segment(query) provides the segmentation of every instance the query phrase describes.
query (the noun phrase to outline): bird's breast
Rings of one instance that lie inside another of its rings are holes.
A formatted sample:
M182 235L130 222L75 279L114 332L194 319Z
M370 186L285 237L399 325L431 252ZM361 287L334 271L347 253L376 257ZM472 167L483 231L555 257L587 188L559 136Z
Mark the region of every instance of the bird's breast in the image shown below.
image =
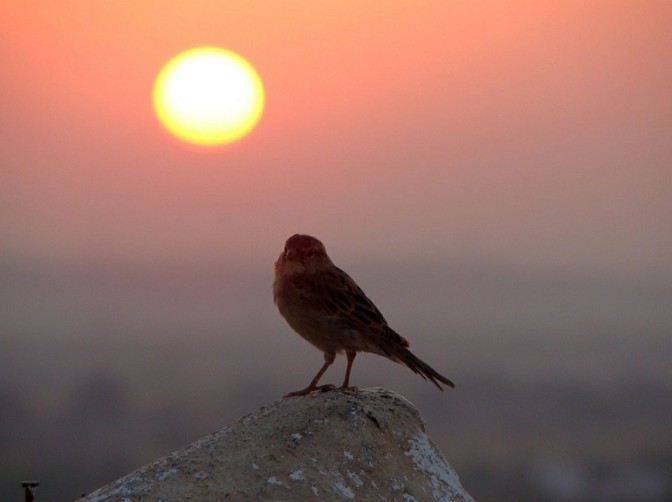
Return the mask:
M289 276L278 276L273 284L274 299L279 311L293 330L307 341L323 352L336 353L346 350L359 350L355 348L361 345L361 334L351 329L346 329L325 313L321 312L310 306L305 297L306 292L297 287L297 283L302 283Z

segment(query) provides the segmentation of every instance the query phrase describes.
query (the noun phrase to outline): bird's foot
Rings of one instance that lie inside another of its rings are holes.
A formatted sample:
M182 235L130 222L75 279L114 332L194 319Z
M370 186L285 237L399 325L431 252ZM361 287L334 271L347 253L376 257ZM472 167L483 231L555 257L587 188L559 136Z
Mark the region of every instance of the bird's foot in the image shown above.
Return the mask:
M327 392L336 389L335 385L331 384L324 384L326 385L314 386L309 386L304 389L297 391L291 392L283 396L283 398L298 396L302 396L307 395L314 392Z
M355 386L340 386L338 389L338 390L348 392L358 392L358 388Z

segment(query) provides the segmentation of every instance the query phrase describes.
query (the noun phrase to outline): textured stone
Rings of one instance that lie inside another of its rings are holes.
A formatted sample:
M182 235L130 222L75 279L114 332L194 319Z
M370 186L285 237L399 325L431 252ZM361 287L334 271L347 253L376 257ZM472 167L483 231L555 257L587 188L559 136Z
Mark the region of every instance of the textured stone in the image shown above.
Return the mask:
M417 410L406 399L388 390L376 388L352 392L334 391L284 399L273 403L220 430L95 491L82 499L88 501L212 501L217 500L266 501L331 500L472 501L461 486L457 475L425 433L424 424Z

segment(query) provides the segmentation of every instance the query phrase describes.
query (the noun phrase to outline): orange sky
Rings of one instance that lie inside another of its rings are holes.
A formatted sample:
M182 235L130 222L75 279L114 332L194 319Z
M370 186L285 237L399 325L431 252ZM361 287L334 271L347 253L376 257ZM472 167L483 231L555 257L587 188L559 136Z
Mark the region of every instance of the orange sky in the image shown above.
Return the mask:
M273 261L291 233L308 232L320 237L336 257L433 260L475 259L534 267L594 267L610 270L672 273L672 90L672 4L666 1L589 1L261 2L249 1L150 2L146 1L7 2L0 20L0 170L0 230L4 257L43 260L250 260ZM183 145L163 131L152 111L151 86L162 65L177 52L199 45L218 45L242 54L258 69L267 90L267 108L257 129L236 146L209 151Z

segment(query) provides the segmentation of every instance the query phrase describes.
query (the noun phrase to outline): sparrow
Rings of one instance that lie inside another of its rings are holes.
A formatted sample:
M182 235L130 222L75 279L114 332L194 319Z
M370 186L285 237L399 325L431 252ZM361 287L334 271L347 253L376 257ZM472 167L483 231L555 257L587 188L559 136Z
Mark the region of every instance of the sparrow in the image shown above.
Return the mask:
M283 251L275 263L275 277L273 285L273 297L279 311L292 329L324 354L325 363L305 389L289 393L283 397L306 395L315 391L327 391L337 388L330 384L318 386L319 380L338 355L346 352L347 366L344 380L339 390L357 390L349 385L353 362L358 352L367 352L379 355L407 366L413 371L431 382L443 391L441 384L454 388L453 383L417 357L408 348L410 343L391 328L379 310L350 276L332 263L321 240L308 235L295 234L287 240Z

